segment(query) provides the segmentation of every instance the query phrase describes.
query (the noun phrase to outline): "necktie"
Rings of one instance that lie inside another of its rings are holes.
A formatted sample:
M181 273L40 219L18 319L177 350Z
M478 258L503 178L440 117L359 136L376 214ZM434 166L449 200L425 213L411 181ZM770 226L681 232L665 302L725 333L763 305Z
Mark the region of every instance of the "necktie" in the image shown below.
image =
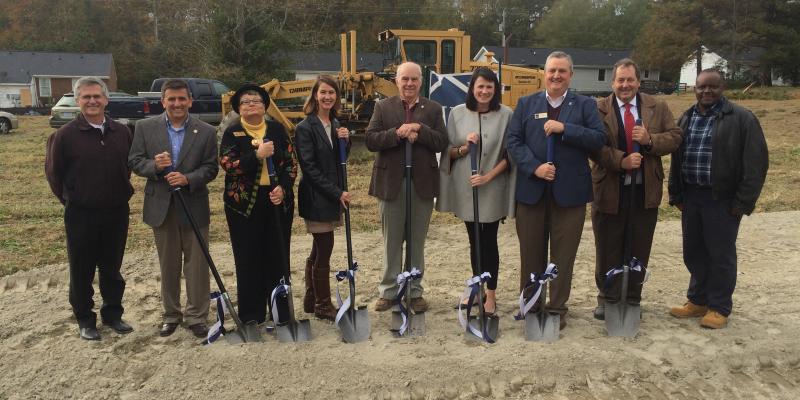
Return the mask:
M632 154L633 150L632 132L635 124L635 120L633 115L630 110L632 106L629 102L625 104L624 123L624 127L626 136L627 152Z

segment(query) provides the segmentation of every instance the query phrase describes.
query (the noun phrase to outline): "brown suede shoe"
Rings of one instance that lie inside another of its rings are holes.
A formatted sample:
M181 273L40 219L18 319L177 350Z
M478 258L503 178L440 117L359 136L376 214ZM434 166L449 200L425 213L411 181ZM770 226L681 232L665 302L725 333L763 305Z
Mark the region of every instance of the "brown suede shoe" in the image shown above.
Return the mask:
M395 305L394 300L387 299L383 298L379 298L376 302L374 307L375 311L381 312L386 311L390 309Z
M688 301L681 307L673 307L669 310L671 315L677 318L686 318L703 317L708 311L708 307L694 304L690 301Z
M426 301L423 297L420 297L416 298L412 298L411 302L411 306L415 313L421 313L427 311L429 307L427 302Z
M714 329L720 329L726 327L728 318L724 316L718 312L713 310L709 310L702 319L700 325L705 328Z

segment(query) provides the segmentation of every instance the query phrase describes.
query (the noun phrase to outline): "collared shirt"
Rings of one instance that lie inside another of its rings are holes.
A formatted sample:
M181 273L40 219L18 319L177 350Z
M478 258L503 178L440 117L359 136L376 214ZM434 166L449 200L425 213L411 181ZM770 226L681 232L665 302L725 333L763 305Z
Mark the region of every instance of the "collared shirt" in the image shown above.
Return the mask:
M551 107L556 108L560 107L563 102L565 99L568 92L568 90L563 93L564 94L559 97L555 98L551 97L549 93L546 90L546 98L548 102Z
M409 123L412 122L412 114L414 109L417 105L419 102L419 97L417 97L414 101L414 102L410 104L404 99L402 99L402 103L404 107L405 113L405 123Z
M179 128L174 128L168 117L166 117L166 121L167 131L169 136L171 148L171 158L173 167L175 167L178 163L180 155L180 151L185 135L186 128L186 124L188 121L188 117Z
M702 114L696 104L692 110L692 114L688 124L683 143L683 161L681 170L684 183L705 186L711 186L712 136L714 123L721 106L722 100L709 109L705 114Z

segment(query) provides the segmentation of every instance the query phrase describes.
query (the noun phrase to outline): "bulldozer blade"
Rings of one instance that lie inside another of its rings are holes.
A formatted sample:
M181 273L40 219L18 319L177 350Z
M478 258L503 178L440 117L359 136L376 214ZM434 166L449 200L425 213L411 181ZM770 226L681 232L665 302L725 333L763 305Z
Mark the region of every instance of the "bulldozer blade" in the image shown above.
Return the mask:
M303 342L310 341L312 338L309 319L305 319L303 320L292 320L282 323L276 325L275 331L277 337L280 342Z
M560 322L560 315L557 313L550 313L543 311L525 314L525 337L527 341L536 341L553 342L559 340Z
M423 312L419 313L411 311L408 316L408 326L406 332L402 335L399 334L400 327L402 326L402 316L398 309L392 311L392 315L391 330L395 337L411 337L424 336L426 328L425 323L425 313Z
M619 337L635 337L638 333L640 325L641 313L641 307L638 305L633 305L622 302L612 303L606 302L605 307L605 323L608 336Z
M493 341L497 341L499 334L499 317L495 315L486 316L485 322L488 335ZM468 323L476 330L480 332L481 330L479 316L471 316ZM471 330L468 329L465 333L465 338L476 341L488 341L487 339L479 337L473 334Z
M356 343L368 340L371 334L371 330L368 312L365 306L361 306L356 309L354 313L346 312L344 314L339 322L339 327L344 342L349 343Z

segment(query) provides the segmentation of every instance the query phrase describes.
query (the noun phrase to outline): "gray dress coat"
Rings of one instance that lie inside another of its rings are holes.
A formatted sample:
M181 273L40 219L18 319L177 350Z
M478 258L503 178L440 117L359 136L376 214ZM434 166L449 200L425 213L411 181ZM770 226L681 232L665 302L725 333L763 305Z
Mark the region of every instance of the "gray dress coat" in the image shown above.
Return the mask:
M450 111L447 126L450 148L465 144L468 133L475 132L480 134L480 155L478 159L479 174L488 174L502 159L506 158L506 147L505 132L513 113L509 107L502 105L499 110L482 114L468 109L465 104L461 104ZM440 181L440 193L436 203L436 209L441 212L452 212L463 221L474 222L472 185L468 182L471 175L470 155L452 160L446 150L441 156L439 171ZM509 158L509 168L488 183L479 187L478 193L480 222L485 223L494 222L506 217L514 217L514 196L516 169Z

